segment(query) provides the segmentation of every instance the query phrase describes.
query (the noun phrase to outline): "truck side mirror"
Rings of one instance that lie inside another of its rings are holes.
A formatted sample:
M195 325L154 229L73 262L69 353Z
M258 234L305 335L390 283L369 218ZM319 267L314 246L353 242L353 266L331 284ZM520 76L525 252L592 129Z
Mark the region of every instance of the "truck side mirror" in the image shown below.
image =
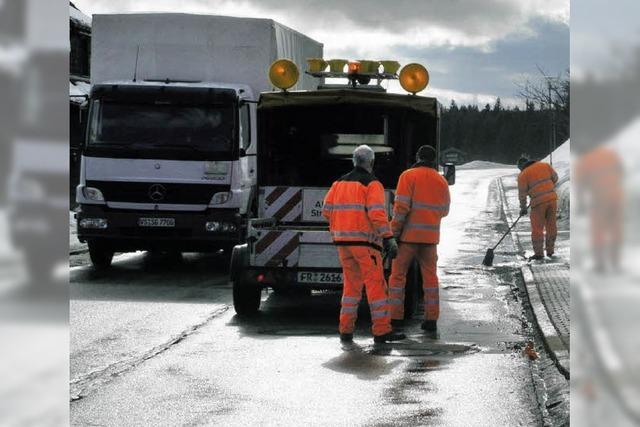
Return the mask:
M454 185L455 183L456 169L455 164L451 163L445 163L443 166L443 175L449 185Z

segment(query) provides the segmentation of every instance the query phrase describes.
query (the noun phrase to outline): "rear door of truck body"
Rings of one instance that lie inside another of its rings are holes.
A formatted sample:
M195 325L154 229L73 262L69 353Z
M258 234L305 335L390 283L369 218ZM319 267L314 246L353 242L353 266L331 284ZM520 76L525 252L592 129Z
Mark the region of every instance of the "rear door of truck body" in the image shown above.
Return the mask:
M437 146L437 101L431 98L420 98L422 108L411 109L411 100L405 96L382 93L364 94L346 90L279 94L263 94L258 108L259 136L261 146L258 158L258 222L268 219L274 220L268 225L249 227L250 266L261 270L287 269L297 273L297 282L341 283L341 276L319 276L317 272L339 273L341 269L336 250L328 230L328 223L321 213L324 198L333 181L352 170L351 151L361 143L368 143L376 152L376 174L385 187L387 214L392 212L393 195L399 174L412 163L413 154L419 145L426 143ZM433 111L425 111L426 106L433 105Z

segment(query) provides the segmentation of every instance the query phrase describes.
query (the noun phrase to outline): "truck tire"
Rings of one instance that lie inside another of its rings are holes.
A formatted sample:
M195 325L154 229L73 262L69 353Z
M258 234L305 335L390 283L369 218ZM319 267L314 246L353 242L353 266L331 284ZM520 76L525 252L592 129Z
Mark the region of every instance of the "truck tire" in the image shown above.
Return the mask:
M237 314L243 316L248 316L256 314L258 312L261 300L261 287L257 284L248 282L242 279L240 279L233 282L233 302L234 308Z
M411 319L418 309L423 298L422 283L420 271L416 262L414 261L407 274L407 278L405 290L404 311L404 319L407 320Z
M249 261L248 244L237 245L233 248L229 267L230 271L230 281L232 282L233 294L233 302L234 308L237 314L243 316L247 316L255 314L259 309L261 298L261 287L256 283L250 281L244 276L243 272L248 265Z
M108 269L111 265L114 254L114 251L108 248L104 245L98 242L90 241L88 244L90 258L93 266L96 270L100 271Z

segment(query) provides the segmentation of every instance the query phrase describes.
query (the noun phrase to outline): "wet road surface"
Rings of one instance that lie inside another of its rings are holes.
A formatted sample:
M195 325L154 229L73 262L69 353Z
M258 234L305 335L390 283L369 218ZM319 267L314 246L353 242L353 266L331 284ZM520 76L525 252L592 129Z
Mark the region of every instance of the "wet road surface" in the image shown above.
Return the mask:
M484 170L460 170L452 194L451 214L443 222L439 264L441 295L441 316L438 335L424 335L419 328L419 315L403 328L409 338L402 343L374 345L363 309L353 345L342 345L337 338L338 293L315 293L310 296L283 296L264 292L260 315L247 320L236 316L231 305L231 290L223 261L215 255L185 255L181 261L142 253L117 256L112 269L99 275L88 266L84 254L72 261L70 276L71 346L70 384L71 422L75 425L384 425L499 426L538 425L542 423L529 361L520 354L529 337L517 293L515 250L508 238L497 251L493 269L480 266L486 249L505 229L494 179L513 170L488 169Z

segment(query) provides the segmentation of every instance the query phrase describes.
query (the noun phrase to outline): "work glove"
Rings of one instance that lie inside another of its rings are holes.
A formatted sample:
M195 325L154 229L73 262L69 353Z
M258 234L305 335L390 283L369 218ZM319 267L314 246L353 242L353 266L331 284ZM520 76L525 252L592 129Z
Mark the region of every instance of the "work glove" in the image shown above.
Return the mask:
M383 241L383 246L384 254L385 258L392 259L396 258L398 251L398 245L395 238L391 237L389 238L385 238Z
M526 216L528 213L528 209L525 207L520 209L520 216Z

